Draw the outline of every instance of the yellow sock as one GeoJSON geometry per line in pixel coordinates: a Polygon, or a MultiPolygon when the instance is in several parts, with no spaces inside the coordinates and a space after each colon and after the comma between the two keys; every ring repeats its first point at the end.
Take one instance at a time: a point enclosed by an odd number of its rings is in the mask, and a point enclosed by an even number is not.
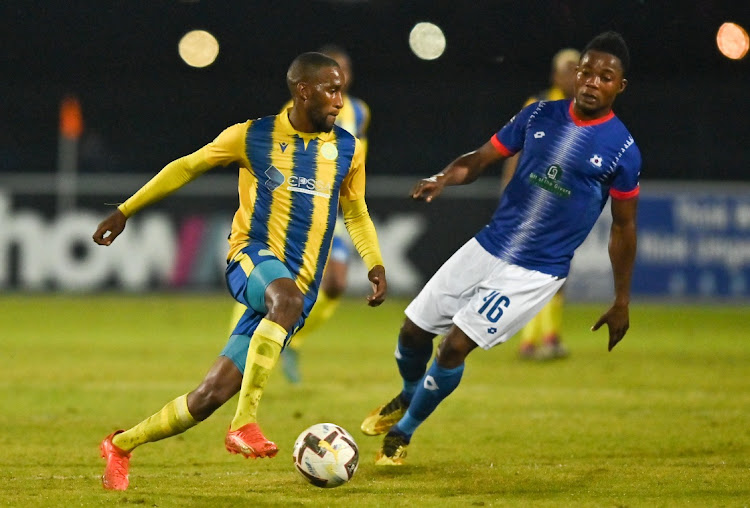
{"type": "Polygon", "coordinates": [[[541,318],[539,314],[537,314],[525,325],[521,332],[521,336],[520,347],[522,348],[537,345],[540,333],[541,325],[541,318]]]}
{"type": "Polygon", "coordinates": [[[230,320],[229,332],[230,336],[236,326],[242,316],[247,309],[247,307],[239,302],[235,301],[233,306],[231,315],[230,320]]]}
{"type": "Polygon", "coordinates": [[[305,322],[305,326],[294,337],[289,347],[299,350],[307,337],[314,332],[324,323],[331,318],[340,303],[341,298],[330,298],[324,291],[320,291],[315,304],[305,322]]]}
{"type": "Polygon", "coordinates": [[[233,431],[247,424],[257,422],[257,409],[269,376],[279,357],[287,332],[283,327],[276,323],[264,318],[258,325],[250,341],[245,369],[236,412],[229,429],[233,431]]]}
{"type": "Polygon", "coordinates": [[[544,308],[540,311],[539,316],[541,319],[541,335],[546,340],[559,337],[562,318],[563,296],[557,292],[544,308]]]}
{"type": "Polygon", "coordinates": [[[156,441],[182,433],[198,423],[189,412],[187,404],[187,393],[166,404],[161,410],[130,429],[114,437],[112,441],[115,446],[128,452],[142,444],[156,441]]]}

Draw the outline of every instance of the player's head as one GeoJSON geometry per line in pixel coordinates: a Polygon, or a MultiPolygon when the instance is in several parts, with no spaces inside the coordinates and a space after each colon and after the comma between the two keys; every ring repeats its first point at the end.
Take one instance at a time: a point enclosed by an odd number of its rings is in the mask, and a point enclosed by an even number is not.
{"type": "Polygon", "coordinates": [[[344,77],[339,65],[334,59],[317,52],[310,52],[299,55],[291,64],[287,73],[287,84],[296,108],[309,120],[315,130],[321,132],[329,132],[333,127],[336,117],[343,105],[342,90],[344,83],[344,77]]]}
{"type": "Polygon", "coordinates": [[[334,44],[327,44],[319,49],[319,52],[333,59],[338,63],[341,70],[343,72],[345,81],[343,90],[344,94],[350,87],[353,80],[352,65],[350,55],[341,47],[334,44]]]}
{"type": "Polygon", "coordinates": [[[551,79],[552,85],[562,90],[566,98],[571,98],[574,96],[575,88],[576,69],[580,59],[581,54],[578,50],[571,48],[564,48],[557,52],[552,58],[551,79]]]}
{"type": "Polygon", "coordinates": [[[624,77],[630,63],[628,47],[619,33],[609,31],[601,34],[592,39],[584,49],[576,72],[575,91],[575,108],[589,118],[596,118],[608,114],[617,95],[626,89],[627,81],[624,77]]]}

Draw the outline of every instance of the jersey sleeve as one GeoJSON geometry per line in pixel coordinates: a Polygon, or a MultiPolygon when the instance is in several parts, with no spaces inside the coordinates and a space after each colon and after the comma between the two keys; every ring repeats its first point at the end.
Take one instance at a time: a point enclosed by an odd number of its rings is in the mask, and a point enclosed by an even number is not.
{"type": "Polygon", "coordinates": [[[340,190],[340,197],[353,201],[361,198],[363,199],[365,195],[365,176],[364,149],[360,140],[355,137],[355,148],[349,172],[343,181],[340,190]]]}
{"type": "Polygon", "coordinates": [[[621,199],[619,200],[631,199],[638,196],[640,188],[639,181],[641,166],[641,154],[634,142],[624,153],[619,162],[609,192],[613,199],[621,199]]]}
{"type": "Polygon", "coordinates": [[[168,164],[148,182],[118,207],[125,216],[129,217],[146,207],[162,199],[188,183],[215,166],[227,164],[231,162],[246,160],[244,153],[244,134],[247,129],[247,124],[238,124],[226,129],[213,141],[193,153],[173,161],[168,164]]]}
{"type": "Polygon", "coordinates": [[[508,157],[513,155],[521,150],[525,141],[526,128],[531,115],[536,108],[536,102],[523,109],[506,123],[491,139],[492,144],[503,156],[508,157]]]}

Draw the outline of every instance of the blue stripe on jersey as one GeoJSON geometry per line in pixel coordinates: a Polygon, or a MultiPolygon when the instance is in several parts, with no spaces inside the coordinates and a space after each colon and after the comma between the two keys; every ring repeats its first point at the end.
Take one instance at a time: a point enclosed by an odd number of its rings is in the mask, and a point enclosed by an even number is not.
{"type": "Polygon", "coordinates": [[[248,233],[248,238],[267,244],[269,238],[268,223],[273,196],[272,191],[262,184],[267,178],[264,172],[272,165],[271,158],[271,153],[273,146],[273,134],[275,117],[271,116],[252,121],[246,135],[246,147],[253,147],[252,152],[248,151],[247,156],[254,174],[258,180],[257,193],[250,229],[248,233]]]}
{"type": "MultiPolygon", "coordinates": [[[[356,139],[346,130],[334,125],[334,131],[336,135],[336,145],[338,152],[338,157],[336,161],[336,178],[332,192],[338,194],[343,181],[347,174],[352,160],[356,144],[356,139]]],[[[335,225],[338,212],[337,207],[330,207],[328,217],[328,225],[323,242],[323,246],[329,246],[332,241],[335,230],[335,225]]],[[[329,249],[321,249],[319,254],[318,265],[318,269],[315,276],[316,282],[321,279],[329,249]]]]}
{"type": "Polygon", "coordinates": [[[351,103],[352,104],[355,118],[355,128],[356,132],[354,133],[356,137],[361,138],[365,137],[363,131],[365,116],[365,112],[364,107],[360,101],[356,100],[352,100],[351,103]]]}
{"type": "MultiPolygon", "coordinates": [[[[311,195],[299,192],[290,192],[290,218],[287,231],[287,238],[294,237],[307,239],[312,223],[313,200],[311,195]]],[[[319,139],[309,141],[306,148],[303,138],[296,137],[294,155],[292,167],[292,176],[308,178],[315,178],[316,160],[318,151],[319,139]]],[[[284,253],[286,261],[293,273],[299,274],[303,264],[303,254],[307,240],[298,244],[286,243],[284,253]]]]}

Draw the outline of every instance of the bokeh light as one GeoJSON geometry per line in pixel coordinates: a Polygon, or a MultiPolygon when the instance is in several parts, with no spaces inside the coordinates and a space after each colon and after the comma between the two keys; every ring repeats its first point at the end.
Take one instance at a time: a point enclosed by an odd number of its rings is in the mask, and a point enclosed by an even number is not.
{"type": "Polygon", "coordinates": [[[213,35],[206,31],[202,30],[193,30],[184,35],[181,39],[178,45],[179,56],[190,66],[199,68],[206,67],[212,64],[218,56],[219,50],[219,45],[217,40],[213,35]]]}
{"type": "Polygon", "coordinates": [[[746,30],[741,26],[730,22],[726,22],[720,26],[716,37],[717,45],[722,54],[728,58],[736,60],[741,59],[746,55],[750,46],[750,38],[746,30]]]}
{"type": "Polygon", "coordinates": [[[441,28],[434,24],[429,22],[419,22],[412,29],[409,36],[409,45],[414,54],[419,58],[425,60],[433,60],[438,58],[444,53],[446,46],[446,39],[441,28]]]}

